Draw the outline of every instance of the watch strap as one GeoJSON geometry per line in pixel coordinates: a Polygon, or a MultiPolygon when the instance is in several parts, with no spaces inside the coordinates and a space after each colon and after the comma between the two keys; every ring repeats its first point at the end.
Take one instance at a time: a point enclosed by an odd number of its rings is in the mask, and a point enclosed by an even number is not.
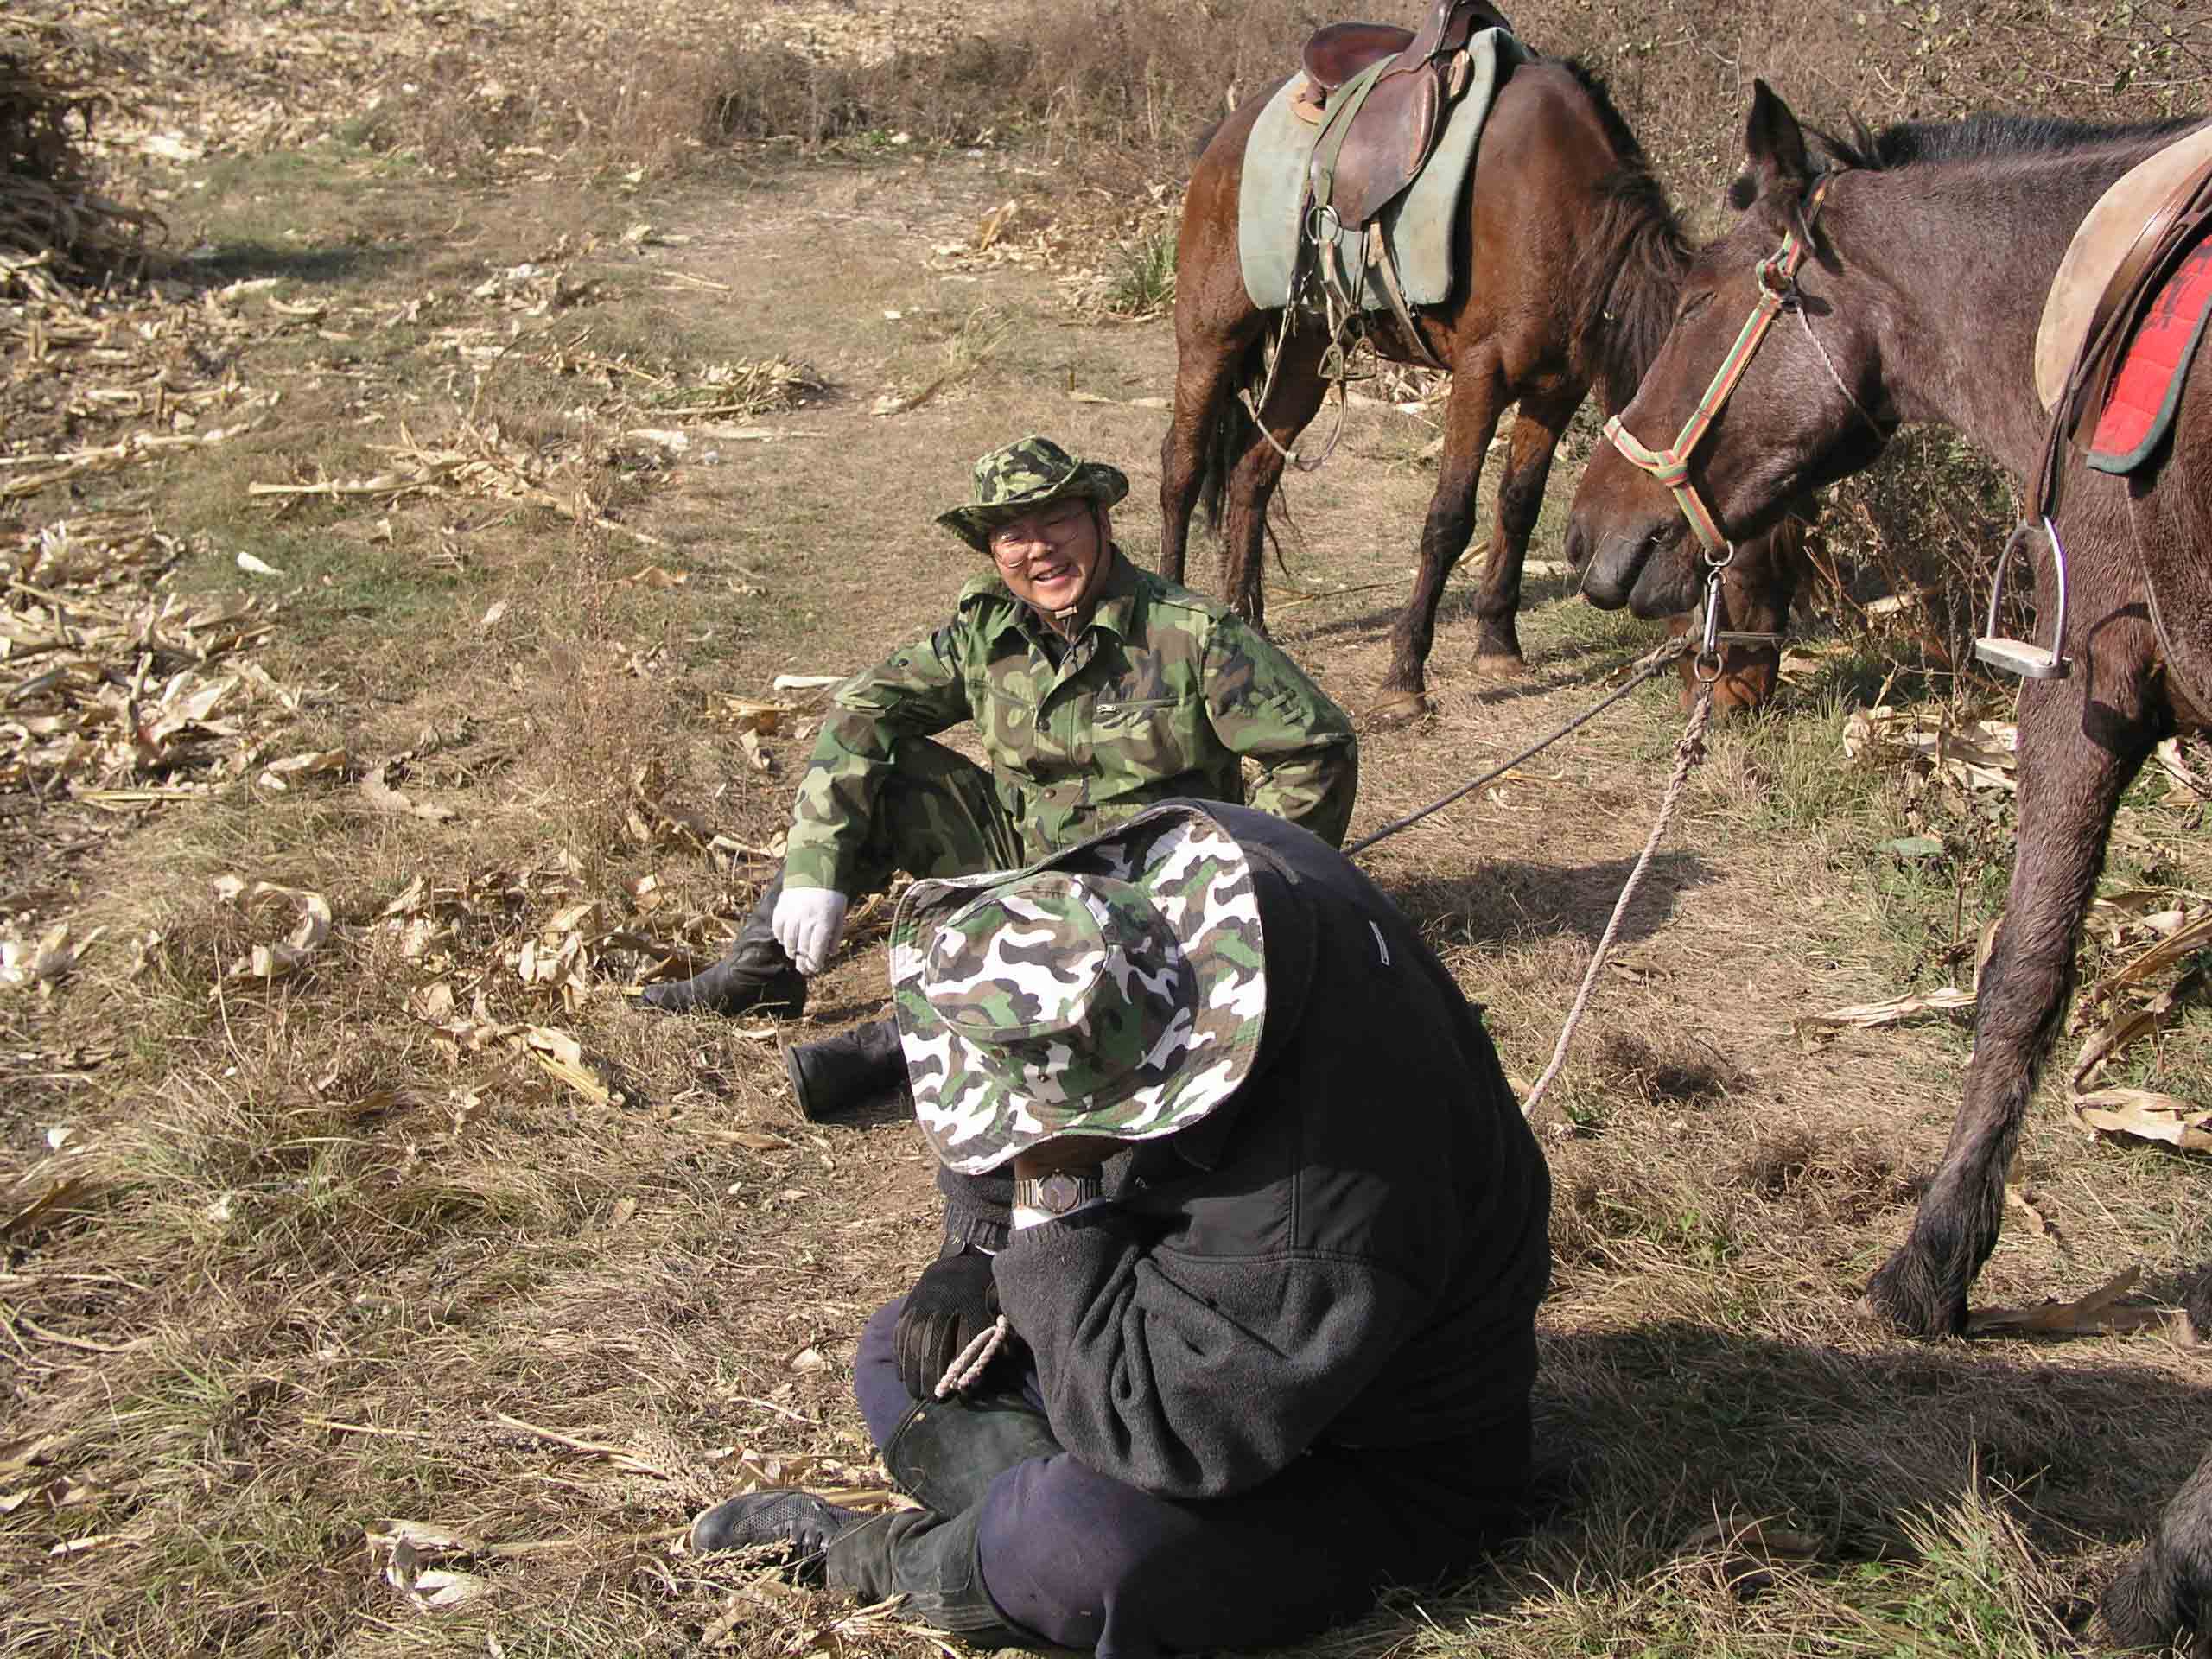
{"type": "Polygon", "coordinates": [[[1056,1216],[1064,1215],[1083,1205],[1103,1197],[1103,1182],[1101,1175],[1076,1176],[1060,1171],[1038,1178],[1016,1178],[1012,1199],[1016,1209],[1029,1209],[1056,1216]]]}

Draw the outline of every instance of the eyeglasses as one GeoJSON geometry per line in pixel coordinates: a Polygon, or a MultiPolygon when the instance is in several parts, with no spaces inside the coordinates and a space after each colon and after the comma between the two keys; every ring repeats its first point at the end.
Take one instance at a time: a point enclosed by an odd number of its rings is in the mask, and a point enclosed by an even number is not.
{"type": "Polygon", "coordinates": [[[1018,567],[1046,546],[1057,547],[1072,540],[1091,523],[1092,508],[1087,504],[1074,504],[1042,517],[1033,516],[992,530],[988,539],[994,558],[1003,566],[1018,567]]]}

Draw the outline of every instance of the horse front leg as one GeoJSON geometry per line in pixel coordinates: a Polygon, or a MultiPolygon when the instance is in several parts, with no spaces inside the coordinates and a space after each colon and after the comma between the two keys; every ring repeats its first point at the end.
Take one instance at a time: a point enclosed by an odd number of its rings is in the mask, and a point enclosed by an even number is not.
{"type": "Polygon", "coordinates": [[[2084,652],[2066,680],[2029,681],[2019,699],[2017,857],[2005,912],[1980,981],[1972,1057],[1967,1066],[1963,1099],[1944,1156],[1920,1203],[1910,1236],[1871,1280],[1866,1296],[1873,1312],[1910,1334],[1957,1334],[1966,1325],[1968,1287],[1996,1243],[2001,1228],[2005,1185],[2037,1071],[2061,1021],[2073,984],[2078,938],[2121,792],[2149,750],[2155,728],[2144,701],[2148,628],[2116,618],[2108,631],[2114,651],[2084,652]],[[2118,636],[2137,634],[2135,653],[2118,636]]]}
{"type": "Polygon", "coordinates": [[[1227,479],[1224,538],[1224,598],[1248,621],[1264,631],[1263,556],[1267,508],[1285,467],[1285,454],[1319,409],[1325,391],[1319,367],[1328,340],[1319,328],[1306,328],[1284,341],[1258,426],[1245,419],[1238,423],[1245,442],[1227,479]]]}
{"type": "Polygon", "coordinates": [[[1522,396],[1513,426],[1505,470],[1497,488],[1494,528],[1473,607],[1478,626],[1473,668],[1478,676],[1500,678],[1521,677],[1527,671],[1516,626],[1527,549],[1537,523],[1556,447],[1584,394],[1580,387],[1567,387],[1522,396]]]}
{"type": "Polygon", "coordinates": [[[2178,1645],[2184,1653],[2212,1655],[2212,1455],[2209,1455],[2163,1510],[2156,1534],[2142,1551],[2128,1563],[2101,1599],[2099,1612],[2118,1645],[2131,1647],[2178,1645]]]}
{"type": "MultiPolygon", "coordinates": [[[[1439,478],[1424,524],[1415,588],[1393,634],[1393,656],[1378,712],[1390,717],[1419,714],[1426,706],[1425,664],[1433,645],[1436,618],[1446,580],[1471,539],[1476,491],[1485,454],[1505,402],[1505,388],[1495,350],[1485,350],[1477,360],[1455,363],[1446,410],[1444,445],[1439,478]]],[[[1519,570],[1517,558],[1512,577],[1517,592],[1519,570]]]]}

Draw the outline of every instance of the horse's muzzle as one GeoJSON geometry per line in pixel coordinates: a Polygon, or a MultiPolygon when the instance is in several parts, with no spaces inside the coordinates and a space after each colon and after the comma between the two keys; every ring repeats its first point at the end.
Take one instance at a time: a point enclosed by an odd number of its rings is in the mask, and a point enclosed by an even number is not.
{"type": "Polygon", "coordinates": [[[1567,539],[1567,557],[1581,569],[1581,592],[1593,605],[1610,611],[1629,604],[1640,617],[1676,613],[1683,607],[1649,609],[1644,601],[1654,561],[1671,543],[1680,542],[1685,528],[1678,516],[1644,521],[1625,531],[1596,533],[1580,518],[1571,523],[1567,539]]]}

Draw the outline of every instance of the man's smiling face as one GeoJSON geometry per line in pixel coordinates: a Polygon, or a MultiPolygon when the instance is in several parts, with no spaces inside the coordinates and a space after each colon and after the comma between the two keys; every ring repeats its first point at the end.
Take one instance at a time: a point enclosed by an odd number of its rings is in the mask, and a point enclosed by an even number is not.
{"type": "Polygon", "coordinates": [[[1109,543],[1104,510],[1088,499],[1055,503],[990,530],[988,545],[1003,578],[1014,594],[1049,618],[1080,603],[1088,594],[1109,543]]]}

